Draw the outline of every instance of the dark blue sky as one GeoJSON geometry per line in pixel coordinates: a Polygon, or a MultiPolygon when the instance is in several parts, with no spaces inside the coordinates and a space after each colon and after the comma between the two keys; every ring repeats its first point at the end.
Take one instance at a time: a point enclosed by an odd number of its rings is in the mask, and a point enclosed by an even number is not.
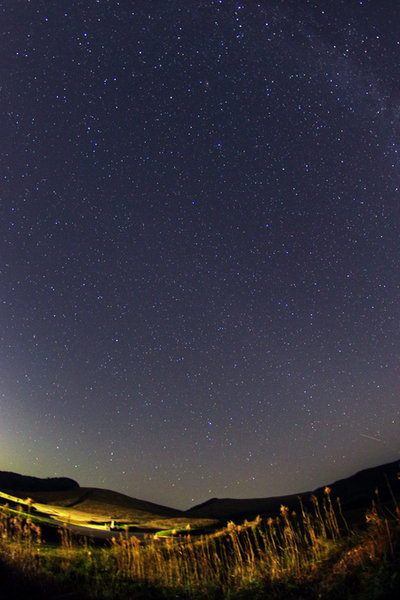
{"type": "Polygon", "coordinates": [[[400,135],[400,18],[393,2],[202,2],[14,1],[2,1],[1,82],[2,142],[1,146],[0,383],[0,469],[44,477],[57,475],[75,478],[81,485],[111,488],[133,496],[184,509],[212,497],[262,497],[304,491],[398,457],[400,425],[399,379],[400,135]]]}

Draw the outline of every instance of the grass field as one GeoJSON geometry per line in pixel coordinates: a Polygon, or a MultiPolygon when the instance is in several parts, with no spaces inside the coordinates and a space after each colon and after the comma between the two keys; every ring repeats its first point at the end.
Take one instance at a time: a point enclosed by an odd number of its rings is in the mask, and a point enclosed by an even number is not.
{"type": "Polygon", "coordinates": [[[109,599],[163,598],[222,599],[328,599],[388,600],[400,597],[400,511],[395,497],[390,503],[381,504],[377,495],[363,518],[363,527],[350,527],[338,501],[327,487],[322,499],[312,496],[309,502],[311,509],[305,508],[299,498],[296,514],[283,505],[276,516],[237,524],[232,521],[211,533],[195,538],[191,527],[211,525],[210,520],[190,519],[179,511],[158,515],[153,504],[135,514],[133,504],[124,507],[121,497],[119,507],[109,503],[111,497],[86,496],[85,511],[81,502],[78,510],[70,506],[59,507],[46,505],[48,513],[64,517],[71,522],[84,514],[87,522],[113,516],[128,525],[140,525],[156,532],[158,525],[169,535],[162,541],[150,532],[143,543],[123,530],[104,546],[97,546],[86,539],[75,537],[69,525],[53,522],[60,542],[58,546],[44,544],[40,517],[28,515],[29,503],[18,509],[5,506],[0,511],[0,568],[1,584],[0,597],[15,600],[20,598],[109,599]]]}

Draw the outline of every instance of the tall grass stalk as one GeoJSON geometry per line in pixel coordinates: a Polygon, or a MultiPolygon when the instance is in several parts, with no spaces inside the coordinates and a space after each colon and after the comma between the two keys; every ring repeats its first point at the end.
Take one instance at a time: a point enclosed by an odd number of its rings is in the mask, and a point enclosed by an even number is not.
{"type": "Polygon", "coordinates": [[[61,585],[69,581],[79,582],[89,598],[99,594],[123,598],[130,586],[162,588],[166,594],[179,590],[180,597],[228,597],[233,591],[244,594],[249,590],[259,589],[260,595],[287,582],[297,585],[313,579],[319,574],[326,580],[324,569],[341,555],[335,571],[347,575],[350,565],[365,569],[367,564],[377,563],[384,556],[394,556],[399,544],[400,519],[390,522],[381,514],[374,502],[367,516],[368,528],[361,538],[350,533],[346,522],[346,537],[342,537],[330,496],[330,491],[327,487],[321,508],[316,496],[312,497],[313,514],[308,513],[300,500],[300,515],[290,514],[287,507],[282,506],[278,517],[264,521],[260,518],[251,523],[246,522],[241,527],[231,521],[225,529],[215,534],[194,539],[189,529],[186,535],[173,535],[164,542],[149,538],[143,544],[134,537],[128,537],[128,531],[116,538],[105,548],[95,548],[76,540],[67,524],[59,530],[61,546],[51,549],[42,546],[40,529],[21,514],[10,515],[6,508],[0,511],[0,554],[4,561],[11,565],[59,580],[61,585]]]}

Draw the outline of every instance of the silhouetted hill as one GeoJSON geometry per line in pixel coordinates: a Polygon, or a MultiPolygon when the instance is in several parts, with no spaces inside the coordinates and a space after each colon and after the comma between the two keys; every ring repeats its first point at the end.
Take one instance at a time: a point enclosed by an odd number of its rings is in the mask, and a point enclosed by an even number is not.
{"type": "Polygon", "coordinates": [[[377,498],[374,490],[378,489],[380,502],[384,502],[391,499],[391,492],[396,498],[400,497],[400,482],[398,475],[400,470],[399,461],[363,470],[354,475],[308,492],[278,497],[251,499],[220,499],[214,498],[192,508],[187,511],[189,517],[220,519],[251,519],[258,515],[265,516],[276,516],[279,512],[282,504],[292,510],[299,511],[299,497],[301,497],[304,506],[309,509],[311,505],[311,495],[315,495],[320,501],[323,497],[327,486],[331,489],[330,496],[334,503],[339,496],[343,510],[352,510],[370,506],[373,499],[377,498]]]}
{"type": "MultiPolygon", "coordinates": [[[[229,498],[209,500],[203,504],[190,508],[187,512],[188,516],[197,518],[224,519],[247,519],[249,520],[258,515],[277,515],[282,504],[289,507],[290,510],[298,510],[299,506],[298,494],[268,498],[240,499],[229,498]]],[[[300,496],[308,498],[312,492],[308,492],[300,496]]]]}
{"type": "Polygon", "coordinates": [[[23,491],[36,492],[65,491],[81,487],[78,483],[71,479],[63,477],[59,478],[48,478],[44,479],[35,477],[21,475],[11,472],[0,471],[0,490],[6,492],[19,492],[23,491]]]}
{"type": "Polygon", "coordinates": [[[105,489],[80,487],[64,491],[42,492],[32,492],[30,494],[34,501],[44,504],[49,504],[67,508],[73,508],[85,512],[89,512],[93,514],[108,514],[112,512],[114,518],[121,518],[129,514],[135,514],[135,518],[148,517],[152,515],[168,518],[184,516],[185,512],[127,496],[121,493],[105,489]]]}
{"type": "MultiPolygon", "coordinates": [[[[331,490],[331,497],[334,501],[339,496],[343,510],[348,510],[371,504],[372,499],[379,500],[384,503],[392,498],[392,492],[396,498],[400,495],[400,481],[398,476],[400,471],[399,461],[398,460],[391,463],[363,470],[348,478],[339,480],[328,486],[331,490]],[[378,497],[374,494],[377,489],[378,497]]],[[[316,489],[313,493],[318,497],[323,497],[325,486],[316,489]]]]}
{"type": "MultiPolygon", "coordinates": [[[[312,491],[277,497],[249,499],[213,498],[186,511],[181,511],[134,498],[113,491],[93,488],[81,488],[76,481],[66,478],[51,478],[43,479],[0,471],[0,490],[11,494],[24,492],[24,496],[32,497],[36,502],[71,508],[96,514],[113,514],[113,518],[148,518],[153,515],[165,518],[182,517],[223,520],[230,519],[235,520],[246,519],[250,520],[256,516],[276,516],[279,512],[282,504],[292,510],[299,511],[299,496],[307,509],[312,508],[311,496],[315,495],[320,501],[324,496],[325,485],[312,491]]],[[[339,497],[344,512],[370,507],[373,499],[378,500],[374,490],[378,489],[380,502],[385,502],[392,499],[392,493],[396,498],[400,498],[399,461],[363,470],[352,476],[327,485],[331,489],[330,496],[333,502],[339,497]]]]}

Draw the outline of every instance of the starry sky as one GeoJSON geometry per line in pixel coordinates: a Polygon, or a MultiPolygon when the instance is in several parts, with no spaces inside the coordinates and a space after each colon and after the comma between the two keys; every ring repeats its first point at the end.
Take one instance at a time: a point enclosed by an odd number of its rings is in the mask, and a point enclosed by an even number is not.
{"type": "Polygon", "coordinates": [[[399,457],[400,443],[400,271],[400,15],[396,1],[269,0],[239,3],[228,0],[115,1],[105,0],[1,0],[0,291],[0,469],[41,477],[68,476],[85,486],[106,488],[183,510],[213,497],[266,497],[305,491],[399,457]]]}

